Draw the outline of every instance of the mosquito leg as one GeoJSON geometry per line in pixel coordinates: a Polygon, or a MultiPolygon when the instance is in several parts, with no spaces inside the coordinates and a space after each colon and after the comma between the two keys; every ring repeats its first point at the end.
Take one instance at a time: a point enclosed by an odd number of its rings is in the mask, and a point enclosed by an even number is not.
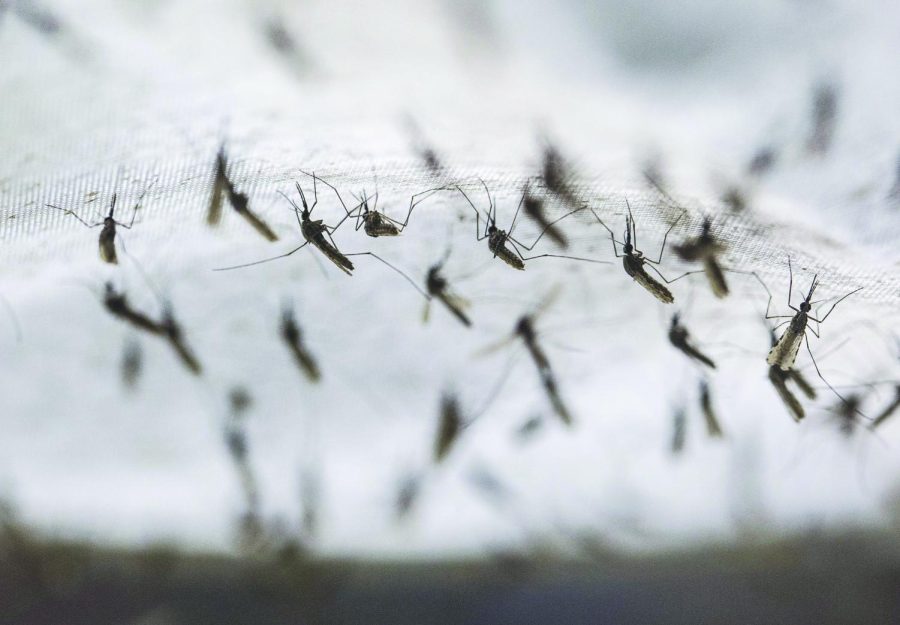
{"type": "MultiPolygon", "coordinates": [[[[348,217],[350,215],[350,211],[348,209],[337,188],[333,185],[322,178],[317,178],[324,184],[333,190],[333,191],[339,200],[348,217]]],[[[306,173],[302,169],[301,172],[306,173]]]]}
{"type": "Polygon", "coordinates": [[[414,208],[421,202],[431,197],[432,194],[436,192],[444,189],[444,187],[440,187],[438,188],[430,189],[411,196],[409,209],[405,219],[402,223],[388,217],[388,219],[397,225],[401,231],[407,226],[409,219],[414,208]],[[429,194],[416,201],[417,196],[429,194]]]}
{"type": "MultiPolygon", "coordinates": [[[[646,259],[654,264],[659,264],[663,255],[666,244],[667,238],[671,232],[681,219],[685,215],[687,211],[683,209],[679,216],[672,224],[666,232],[663,239],[658,258],[654,261],[646,259]]],[[[637,249],[636,230],[635,231],[635,249],[637,249]]]]}
{"type": "MultiPolygon", "coordinates": [[[[842,402],[846,406],[851,405],[846,398],[841,395],[823,376],[813,355],[808,340],[808,335],[804,334],[804,338],[808,352],[818,376],[826,385],[842,402]]],[[[871,420],[868,416],[861,412],[858,408],[854,408],[854,411],[863,417],[867,420],[871,420]]]]}
{"type": "Polygon", "coordinates": [[[662,280],[668,284],[670,284],[683,278],[689,275],[700,273],[704,273],[704,270],[694,270],[686,272],[682,274],[677,277],[670,280],[664,277],[662,273],[654,266],[650,264],[646,266],[653,270],[662,280]]]}
{"type": "Polygon", "coordinates": [[[254,262],[239,265],[213,269],[213,271],[223,271],[237,269],[256,265],[272,261],[289,256],[300,250],[308,244],[308,241],[302,244],[298,247],[284,254],[254,262]]]}
{"type": "Polygon", "coordinates": [[[518,204],[512,221],[508,232],[510,239],[514,230],[516,223],[517,218],[523,204],[525,197],[524,191],[518,204]]]}
{"type": "Polygon", "coordinates": [[[615,257],[620,259],[623,255],[618,254],[618,250],[616,247],[616,242],[613,231],[604,223],[596,213],[593,208],[590,208],[591,213],[592,213],[600,224],[609,232],[611,239],[615,257]]]}
{"type": "Polygon", "coordinates": [[[365,255],[372,256],[399,274],[417,290],[426,300],[431,300],[430,296],[426,293],[405,273],[394,265],[372,252],[363,252],[359,253],[343,254],[347,257],[365,255]]]}
{"type": "Polygon", "coordinates": [[[815,318],[811,317],[809,318],[817,323],[821,323],[825,321],[829,315],[833,312],[835,308],[840,302],[854,294],[860,291],[864,287],[860,287],[843,296],[835,302],[826,314],[820,319],[815,318]]]}
{"type": "Polygon", "coordinates": [[[81,223],[85,226],[89,228],[94,228],[103,225],[102,223],[90,224],[86,222],[73,211],[70,209],[63,208],[55,205],[49,204],[45,204],[45,206],[51,208],[62,211],[74,217],[81,223]]]}
{"type": "Polygon", "coordinates": [[[480,214],[478,210],[464,191],[457,185],[456,188],[464,197],[473,209],[476,215],[476,240],[479,241],[483,240],[487,236],[486,234],[482,235],[480,228],[480,214]]]}

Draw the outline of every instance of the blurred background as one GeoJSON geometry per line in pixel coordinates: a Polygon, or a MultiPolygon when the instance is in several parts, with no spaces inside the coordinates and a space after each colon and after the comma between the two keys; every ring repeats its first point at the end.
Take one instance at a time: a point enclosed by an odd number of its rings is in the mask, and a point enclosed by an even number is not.
{"type": "Polygon", "coordinates": [[[760,0],[735,6],[705,0],[328,2],[322,1],[0,0],[0,578],[0,623],[610,622],[891,622],[900,606],[900,409],[898,413],[900,285],[900,6],[893,2],[760,0]],[[659,271],[669,279],[700,267],[672,253],[711,221],[731,295],[717,299],[702,272],[671,283],[675,304],[662,304],[624,272],[600,219],[621,239],[630,207],[644,255],[655,260],[671,227],[659,271]],[[772,314],[787,315],[790,275],[795,307],[818,275],[817,316],[851,291],[799,352],[796,369],[812,388],[790,387],[805,415],[798,421],[772,381],[766,360],[776,319],[764,320],[771,291],[772,314]],[[345,253],[362,253],[350,278],[310,245],[280,260],[231,271],[212,271],[286,254],[305,241],[286,195],[299,204],[298,183],[345,253]],[[516,271],[494,256],[481,238],[490,200],[495,201],[497,228],[513,231],[524,257],[546,254],[516,271]],[[571,426],[547,391],[547,373],[513,331],[522,315],[531,315],[571,426]],[[404,227],[397,237],[369,237],[353,216],[365,196],[404,227]],[[427,272],[437,266],[472,324],[466,328],[437,297],[426,302],[427,272]],[[107,282],[154,326],[150,332],[111,314],[104,302],[107,282]],[[115,193],[117,264],[98,257],[98,237],[115,193]],[[678,350],[668,337],[675,312],[714,370],[678,350]],[[518,210],[526,187],[565,238],[540,237],[541,221],[518,210]],[[285,338],[286,309],[300,336],[285,338]],[[223,198],[220,218],[209,219],[215,197],[223,198]]]}

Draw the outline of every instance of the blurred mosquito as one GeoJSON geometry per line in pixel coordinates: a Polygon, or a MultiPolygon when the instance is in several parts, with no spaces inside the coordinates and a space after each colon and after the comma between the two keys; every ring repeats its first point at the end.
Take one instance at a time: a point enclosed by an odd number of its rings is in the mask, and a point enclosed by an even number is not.
{"type": "Polygon", "coordinates": [[[546,216],[544,203],[543,199],[531,193],[530,189],[530,185],[526,184],[524,193],[523,208],[525,215],[532,219],[538,226],[546,231],[546,236],[555,242],[561,249],[567,249],[568,245],[567,239],[564,233],[546,216]]]}
{"type": "Polygon", "coordinates": [[[554,290],[543,300],[533,312],[522,315],[517,321],[511,336],[496,344],[485,349],[481,353],[487,353],[508,344],[510,340],[517,338],[521,339],[537,369],[541,383],[555,412],[566,426],[571,426],[573,421],[571,414],[561,398],[556,379],[547,356],[543,349],[538,342],[538,334],[535,328],[536,319],[554,302],[559,290],[554,290]]]}
{"type": "Polygon", "coordinates": [[[530,246],[515,239],[512,235],[517,217],[525,198],[524,193],[511,223],[509,232],[498,228],[496,224],[496,204],[483,180],[481,181],[489,200],[489,208],[483,233],[480,224],[481,214],[464,191],[458,186],[456,187],[476,213],[476,241],[488,240],[488,247],[495,257],[499,258],[512,268],[519,270],[525,270],[525,261],[546,257],[563,258],[603,264],[608,264],[604,261],[554,254],[542,254],[530,257],[523,256],[519,249],[521,247],[531,252],[550,227],[569,216],[587,208],[586,206],[575,209],[552,221],[542,230],[530,246]]]}
{"type": "Polygon", "coordinates": [[[718,261],[718,257],[726,248],[711,234],[711,220],[705,216],[702,222],[700,235],[696,237],[672,246],[673,251],[681,260],[689,262],[701,261],[703,265],[703,269],[714,295],[719,298],[727,297],[729,291],[723,270],[718,261]]]}
{"type": "Polygon", "coordinates": [[[676,312],[672,316],[668,337],[671,344],[689,358],[705,365],[715,370],[716,366],[711,359],[690,343],[690,338],[688,329],[680,323],[680,314],[676,312]]]}
{"type": "Polygon", "coordinates": [[[673,414],[673,425],[671,443],[670,448],[673,455],[679,455],[684,449],[686,438],[686,427],[687,423],[686,412],[683,407],[678,407],[673,414]]]}
{"type": "Polygon", "coordinates": [[[213,186],[207,214],[207,223],[212,226],[217,225],[221,219],[223,199],[226,195],[233,209],[253,227],[258,233],[269,241],[277,241],[278,237],[265,222],[249,209],[249,197],[244,193],[237,190],[227,173],[228,159],[224,143],[222,143],[216,156],[213,186]]]}
{"type": "Polygon", "coordinates": [[[114,316],[125,321],[137,329],[156,335],[161,335],[163,331],[160,324],[143,313],[133,308],[124,293],[117,291],[112,282],[106,282],[103,299],[103,303],[108,312],[114,316]]]}
{"type": "Polygon", "coordinates": [[[419,497],[421,490],[423,478],[421,474],[415,473],[411,473],[404,476],[400,481],[394,504],[396,518],[398,521],[407,517],[412,510],[419,497]]]}
{"type": "Polygon", "coordinates": [[[859,424],[861,411],[860,409],[863,402],[863,398],[860,394],[854,393],[849,395],[837,405],[828,410],[838,418],[839,430],[845,437],[849,437],[854,434],[859,424]]]}
{"type": "Polygon", "coordinates": [[[832,142],[836,123],[838,95],[836,87],[829,83],[824,83],[815,87],[813,95],[812,118],[812,130],[807,142],[807,150],[814,154],[824,154],[829,148],[832,142]]]}
{"type": "Polygon", "coordinates": [[[769,366],[768,375],[769,380],[787,409],[795,421],[799,422],[805,418],[805,412],[803,406],[787,385],[790,371],[783,371],[777,365],[769,366]]]}
{"type": "Polygon", "coordinates": [[[441,463],[448,454],[464,425],[462,414],[456,394],[444,393],[441,398],[439,424],[435,440],[433,457],[435,464],[441,463]]]}
{"type": "Polygon", "coordinates": [[[163,315],[160,324],[160,328],[162,333],[168,340],[170,344],[182,362],[193,374],[198,375],[202,374],[202,366],[184,339],[182,328],[177,322],[172,311],[171,304],[165,301],[163,309],[163,315]]]}
{"type": "Polygon", "coordinates": [[[613,231],[604,223],[592,208],[591,211],[602,226],[609,232],[613,246],[616,258],[622,258],[624,268],[627,274],[656,298],[663,303],[669,304],[674,302],[674,297],[668,288],[649,275],[645,269],[645,265],[650,268],[665,282],[669,284],[685,276],[696,272],[688,272],[672,280],[667,280],[655,266],[660,264],[665,248],[668,236],[686,212],[683,210],[664,235],[658,258],[655,260],[644,257],[643,252],[638,249],[636,229],[629,202],[626,197],[627,214],[626,219],[625,242],[620,242],[615,239],[613,231]],[[623,246],[621,255],[615,244],[623,246]]]}
{"type": "Polygon", "coordinates": [[[871,430],[880,426],[892,416],[900,407],[900,384],[895,386],[895,395],[893,399],[873,420],[870,426],[871,430]]]}
{"type": "MultiPolygon", "coordinates": [[[[766,362],[770,366],[776,366],[785,372],[793,369],[800,346],[805,340],[808,353],[819,377],[837,397],[846,402],[839,392],[823,377],[810,348],[806,332],[807,328],[818,338],[819,334],[818,330],[808,325],[809,320],[814,321],[817,325],[825,321],[839,303],[862,289],[862,287],[856,289],[839,298],[821,319],[810,315],[812,297],[819,282],[816,274],[811,283],[808,293],[798,308],[792,305],[790,299],[793,281],[791,261],[788,257],[789,275],[789,290],[788,305],[791,310],[795,311],[795,315],[769,315],[772,296],[770,291],[765,319],[789,319],[779,325],[788,324],[786,329],[769,352],[766,362]]],[[[768,292],[768,287],[760,281],[768,292]]]]}
{"type": "Polygon", "coordinates": [[[764,146],[757,151],[752,157],[747,166],[747,170],[750,175],[758,177],[768,173],[774,166],[777,160],[778,156],[777,152],[773,146],[764,146]]]}
{"type": "Polygon", "coordinates": [[[321,376],[317,362],[306,346],[300,329],[295,319],[293,310],[289,305],[285,305],[282,310],[280,333],[282,338],[288,346],[298,365],[310,382],[318,382],[321,376]]]}
{"type": "MultiPolygon", "coordinates": [[[[467,327],[471,327],[471,321],[464,311],[468,303],[450,290],[448,282],[442,273],[442,269],[448,258],[449,254],[449,249],[447,254],[437,263],[430,267],[426,276],[426,289],[430,297],[436,299],[441,302],[454,317],[467,327]]],[[[422,320],[428,322],[431,298],[426,302],[422,320]]]]}
{"type": "Polygon", "coordinates": [[[706,380],[701,380],[700,385],[700,401],[701,409],[705,422],[708,435],[712,438],[721,438],[723,433],[718,416],[712,402],[709,386],[706,380]]]}
{"type": "Polygon", "coordinates": [[[440,158],[434,148],[425,140],[421,129],[415,120],[411,115],[406,115],[403,120],[412,139],[413,149],[420,158],[432,175],[437,178],[442,178],[445,172],[445,168],[440,158]]]}
{"type": "Polygon", "coordinates": [[[102,227],[98,240],[99,256],[105,263],[118,264],[118,259],[115,242],[117,226],[130,231],[133,225],[144,196],[156,182],[156,178],[146,189],[142,192],[133,208],[131,220],[127,223],[117,221],[114,217],[117,200],[117,193],[113,193],[108,214],[102,221],[95,223],[88,223],[78,216],[74,211],[51,204],[46,204],[47,207],[62,211],[74,217],[82,224],[88,228],[102,227]]]}
{"type": "Polygon", "coordinates": [[[570,184],[572,176],[569,166],[557,148],[552,144],[548,142],[544,148],[542,156],[541,176],[545,186],[561,200],[571,205],[575,205],[577,200],[570,184]]]}
{"type": "Polygon", "coordinates": [[[730,185],[722,191],[720,199],[731,211],[737,213],[745,211],[748,205],[746,194],[737,185],[730,185]]]}
{"type": "Polygon", "coordinates": [[[259,513],[259,491],[256,478],[249,461],[249,451],[244,423],[245,414],[252,404],[252,398],[244,387],[234,387],[229,394],[230,413],[225,426],[225,439],[226,447],[237,472],[246,507],[241,518],[241,538],[244,548],[256,548],[262,540],[263,529],[259,513]]]}
{"type": "Polygon", "coordinates": [[[143,368],[143,353],[139,342],[132,339],[127,342],[123,350],[121,365],[121,374],[123,385],[128,389],[134,389],[143,368]]]}

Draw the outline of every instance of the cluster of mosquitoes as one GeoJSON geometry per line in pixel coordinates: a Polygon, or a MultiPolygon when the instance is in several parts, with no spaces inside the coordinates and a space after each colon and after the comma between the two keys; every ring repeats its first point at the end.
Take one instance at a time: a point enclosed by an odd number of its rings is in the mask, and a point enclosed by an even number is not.
{"type": "MultiPolygon", "coordinates": [[[[352,257],[370,256],[401,275],[426,301],[424,318],[427,322],[431,303],[436,302],[465,329],[474,326],[466,301],[454,291],[443,270],[450,251],[428,268],[420,283],[371,251],[348,253],[335,242],[334,234],[347,224],[373,238],[397,238],[404,233],[418,204],[440,195],[452,194],[474,214],[475,242],[484,245],[491,256],[513,271],[525,271],[527,263],[551,257],[595,264],[621,263],[626,277],[664,306],[676,302],[669,285],[688,275],[703,273],[715,298],[729,297],[728,273],[752,275],[768,293],[765,317],[772,341],[765,359],[769,382],[788,413],[798,423],[806,417],[803,400],[817,400],[818,390],[795,364],[804,345],[818,376],[839,401],[833,411],[840,417],[841,431],[848,436],[865,420],[872,431],[887,422],[900,408],[900,384],[895,383],[895,396],[872,418],[861,412],[862,394],[843,395],[824,378],[809,346],[808,331],[819,337],[819,328],[840,303],[861,289],[853,290],[837,298],[823,314],[813,311],[819,276],[814,276],[800,302],[793,302],[793,268],[788,257],[790,315],[771,315],[773,295],[758,275],[729,268],[721,260],[728,247],[717,237],[712,219],[704,217],[698,234],[669,246],[679,260],[699,267],[670,279],[659,270],[670,234],[687,212],[682,208],[665,233],[656,256],[646,255],[639,245],[638,227],[627,198],[624,224],[607,224],[590,205],[579,200],[568,165],[554,145],[546,142],[539,174],[535,178],[545,192],[538,192],[526,182],[508,230],[498,225],[497,204],[485,182],[479,181],[487,203],[471,195],[471,185],[448,181],[444,165],[411,117],[407,120],[416,153],[439,185],[411,196],[402,222],[378,208],[378,193],[355,195],[349,207],[337,187],[313,172],[299,171],[308,190],[297,180],[295,197],[279,192],[294,210],[303,243],[282,255],[215,270],[222,271],[247,268],[290,256],[308,246],[350,277],[356,269],[352,257]],[[609,259],[587,258],[566,254],[569,244],[563,222],[579,212],[591,216],[607,233],[611,247],[609,259]],[[329,188],[345,212],[332,226],[312,216],[319,201],[319,185],[329,188]],[[514,228],[521,213],[540,230],[528,245],[514,236],[514,228]],[[551,218],[546,206],[550,197],[567,208],[562,216],[551,218]],[[556,252],[534,253],[540,241],[549,242],[556,252]]],[[[255,547],[268,540],[261,518],[257,483],[249,461],[244,419],[253,402],[248,390],[238,386],[229,392],[230,413],[225,426],[225,445],[236,469],[246,504],[241,523],[241,539],[255,547]]],[[[105,284],[101,302],[108,313],[141,333],[164,340],[191,375],[202,376],[204,366],[187,339],[170,302],[164,300],[159,316],[138,308],[111,282],[105,284]]],[[[564,400],[556,374],[539,337],[538,318],[550,300],[514,320],[511,335],[500,344],[518,339],[529,355],[550,408],[564,427],[571,427],[577,420],[564,400]]],[[[278,241],[278,235],[250,206],[250,196],[239,190],[229,176],[229,156],[224,142],[214,158],[206,221],[211,228],[220,224],[226,204],[268,242],[278,241]]],[[[431,461],[435,467],[444,463],[463,433],[488,407],[467,416],[456,394],[441,393],[431,461]]],[[[72,209],[48,203],[48,207],[65,213],[89,229],[99,228],[98,247],[101,261],[119,265],[116,237],[119,229],[132,229],[148,186],[131,209],[128,222],[117,219],[117,193],[112,195],[107,214],[98,222],[87,222],[72,209]]],[[[838,97],[835,86],[823,83],[814,90],[811,131],[805,146],[810,154],[826,153],[833,139],[838,97]]],[[[302,375],[313,385],[324,375],[289,304],[282,309],[278,334],[302,375]]],[[[716,370],[716,362],[699,347],[677,311],[671,315],[667,338],[674,349],[703,370],[716,370]]],[[[305,67],[305,53],[278,19],[265,23],[265,33],[274,49],[305,67]]],[[[725,435],[714,405],[708,377],[703,375],[699,387],[699,410],[710,438],[725,435]]],[[[316,473],[309,471],[303,477],[303,531],[309,537],[315,532],[318,486],[316,473]]],[[[62,26],[51,14],[23,1],[15,5],[18,16],[46,34],[56,34],[62,26]]],[[[424,473],[409,475],[399,486],[394,505],[399,519],[408,515],[419,495],[424,473]]],[[[140,343],[129,341],[122,357],[122,381],[134,387],[142,370],[140,343]]],[[[778,154],[773,147],[762,147],[747,164],[748,177],[760,177],[774,167],[778,154]]],[[[470,476],[477,487],[499,501],[505,498],[503,485],[484,470],[470,476]]],[[[747,196],[738,184],[724,188],[721,199],[732,211],[746,210],[747,196]]],[[[667,192],[659,173],[651,163],[644,170],[645,179],[674,210],[680,207],[667,192]]],[[[686,416],[683,407],[675,412],[671,451],[678,454],[684,446],[686,416]]],[[[542,426],[543,419],[531,418],[517,430],[520,437],[530,436],[542,426]]],[[[900,160],[891,196],[900,199],[900,160]]],[[[0,16],[7,6],[0,0],[0,16]]]]}
{"type": "MultiPolygon", "coordinates": [[[[444,170],[433,150],[421,150],[420,155],[440,184],[411,196],[402,220],[390,216],[378,206],[378,193],[354,195],[349,207],[337,186],[312,172],[300,170],[294,196],[278,191],[293,209],[303,242],[284,254],[213,271],[244,269],[288,257],[309,246],[348,277],[356,270],[352,257],[370,256],[399,274],[425,299],[425,322],[432,302],[438,304],[465,329],[475,324],[464,299],[456,293],[442,270],[450,252],[428,268],[420,283],[371,251],[347,253],[338,244],[333,235],[347,224],[373,238],[399,238],[410,225],[417,206],[441,194],[457,200],[464,211],[474,214],[474,242],[485,246],[489,255],[511,271],[524,271],[529,263],[550,257],[597,264],[621,263],[624,276],[649,296],[667,307],[676,301],[670,285],[690,274],[703,274],[714,297],[721,299],[730,296],[728,274],[752,275],[768,293],[765,318],[772,342],[765,358],[769,382],[790,416],[799,423],[806,415],[803,399],[815,400],[819,392],[795,364],[804,345],[818,376],[840,401],[835,411],[842,419],[842,431],[847,434],[866,419],[871,430],[880,427],[900,408],[900,384],[896,384],[896,396],[872,418],[861,412],[862,395],[843,395],[823,377],[809,344],[808,331],[819,337],[819,329],[840,303],[861,289],[842,294],[822,314],[813,310],[819,279],[815,275],[799,302],[791,301],[794,280],[791,259],[787,258],[790,315],[771,315],[773,294],[757,274],[728,268],[721,260],[728,247],[717,237],[712,219],[704,217],[698,233],[668,246],[680,260],[698,267],[671,279],[660,270],[670,234],[686,213],[655,179],[649,181],[677,215],[663,236],[658,252],[651,257],[640,248],[638,227],[628,199],[620,237],[590,204],[579,201],[569,166],[552,143],[545,144],[540,173],[524,185],[508,230],[498,225],[497,204],[484,180],[467,186],[485,191],[483,204],[461,183],[445,181],[444,170]],[[566,254],[570,245],[564,228],[566,219],[581,212],[605,231],[601,236],[609,239],[609,258],[588,258],[566,254]],[[313,216],[319,202],[320,185],[337,199],[344,215],[332,226],[313,216]],[[520,213],[532,220],[539,233],[529,244],[513,235],[520,213]],[[559,217],[551,218],[546,204],[553,198],[566,208],[559,217]],[[540,241],[549,241],[556,251],[535,253],[540,241]]],[[[134,306],[126,294],[109,281],[105,284],[101,302],[108,313],[141,333],[165,340],[189,373],[199,376],[204,372],[201,360],[192,349],[170,303],[164,300],[158,317],[134,306]]],[[[226,446],[239,474],[246,505],[241,534],[257,542],[264,533],[260,519],[256,481],[249,464],[243,418],[253,400],[245,389],[237,387],[230,394],[231,415],[226,428],[226,446]]],[[[550,408],[564,427],[571,427],[577,420],[563,398],[556,374],[539,337],[538,317],[550,300],[513,321],[511,335],[500,344],[518,339],[529,355],[550,408]]],[[[238,189],[230,177],[227,147],[222,143],[214,159],[205,221],[212,228],[221,222],[226,204],[266,241],[278,241],[278,235],[251,209],[249,196],[238,189]]],[[[434,467],[444,462],[467,427],[483,414],[466,415],[455,393],[441,394],[432,456],[434,467]]],[[[106,216],[96,222],[86,221],[71,209],[50,203],[47,208],[65,213],[87,228],[99,228],[98,253],[103,262],[118,265],[117,230],[131,228],[151,183],[138,198],[127,222],[117,219],[117,195],[113,193],[106,216]]],[[[304,378],[316,385],[324,375],[290,306],[282,308],[279,336],[304,378]]],[[[677,311],[672,314],[667,336],[672,347],[703,370],[716,370],[716,362],[700,348],[677,311]]],[[[709,437],[723,437],[724,431],[714,406],[709,379],[701,376],[698,405],[709,437]]],[[[422,482],[422,473],[403,482],[395,500],[398,517],[409,513],[422,482]]],[[[123,381],[133,386],[141,370],[140,348],[133,342],[127,345],[122,363],[123,381]]],[[[315,478],[308,475],[308,500],[303,524],[311,534],[315,525],[315,478]]],[[[673,453],[684,447],[684,409],[674,415],[673,453]]],[[[527,437],[541,426],[539,418],[522,425],[519,434],[527,437]]]]}

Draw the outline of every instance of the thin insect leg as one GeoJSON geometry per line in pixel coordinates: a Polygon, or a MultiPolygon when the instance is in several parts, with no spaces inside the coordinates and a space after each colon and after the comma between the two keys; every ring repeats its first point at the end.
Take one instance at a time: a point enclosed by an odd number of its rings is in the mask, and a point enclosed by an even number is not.
{"type": "Polygon", "coordinates": [[[438,191],[446,189],[446,187],[438,187],[415,194],[411,196],[409,209],[406,218],[402,223],[385,215],[388,219],[400,227],[401,231],[406,227],[410,218],[412,210],[421,202],[429,198],[433,194],[438,191]],[[425,194],[429,194],[425,197],[414,201],[415,198],[425,194]]]}
{"type": "Polygon", "coordinates": [[[858,292],[864,288],[860,287],[845,295],[836,301],[822,319],[818,319],[810,316],[809,318],[817,323],[821,323],[825,321],[839,303],[850,296],[858,292]]]}
{"type": "MultiPolygon", "coordinates": [[[[654,260],[648,258],[646,259],[648,263],[656,264],[660,264],[663,255],[667,240],[667,238],[671,232],[685,214],[688,211],[683,210],[678,217],[672,224],[666,232],[663,239],[658,258],[654,260]]],[[[635,249],[637,249],[636,236],[636,229],[634,233],[635,239],[635,249]]],[[[634,224],[633,220],[631,224],[634,224]]]]}
{"type": "Polygon", "coordinates": [[[589,208],[585,206],[566,213],[562,216],[548,223],[541,231],[537,237],[530,246],[524,244],[510,236],[508,238],[516,244],[529,251],[531,251],[548,230],[554,225],[560,221],[571,215],[589,208]]]}
{"type": "MultiPolygon", "coordinates": [[[[593,263],[598,264],[614,264],[610,261],[607,261],[595,259],[549,253],[528,257],[524,257],[519,253],[520,258],[525,261],[528,261],[540,258],[548,257],[553,258],[559,258],[593,263]]],[[[518,254],[518,249],[516,249],[516,250],[518,254]]]]}
{"type": "Polygon", "coordinates": [[[302,228],[302,223],[300,215],[300,209],[294,201],[284,193],[280,191],[276,191],[289,202],[292,206],[294,210],[298,223],[302,228]]]}
{"type": "Polygon", "coordinates": [[[670,284],[683,278],[689,275],[700,273],[704,273],[704,270],[694,270],[686,272],[671,280],[667,279],[656,267],[651,264],[647,265],[647,267],[655,272],[662,280],[668,284],[670,284]]]}
{"type": "Polygon", "coordinates": [[[779,328],[789,323],[794,318],[791,316],[783,316],[788,320],[781,322],[772,328],[773,333],[779,329],[779,328]]]}
{"type": "Polygon", "coordinates": [[[480,241],[486,238],[487,234],[482,235],[480,227],[480,214],[478,210],[464,191],[457,185],[456,188],[464,197],[473,209],[476,215],[476,240],[480,241]]]}
{"type": "Polygon", "coordinates": [[[609,232],[614,250],[614,254],[616,258],[620,258],[624,255],[618,253],[618,249],[616,248],[616,244],[625,245],[615,240],[613,231],[604,223],[596,213],[592,207],[590,210],[600,224],[609,232]]]}
{"type": "Polygon", "coordinates": [[[495,199],[492,198],[489,190],[485,182],[481,177],[479,179],[485,191],[489,201],[489,207],[488,216],[490,225],[496,225],[496,208],[495,199]]]}
{"type": "Polygon", "coordinates": [[[811,325],[807,325],[807,328],[815,335],[818,340],[820,337],[818,330],[813,328],[811,325]]]}
{"type": "MultiPolygon", "coordinates": [[[[851,405],[846,398],[841,395],[823,376],[813,355],[808,340],[808,335],[804,334],[804,338],[808,352],[818,376],[835,395],[842,401],[845,406],[851,405]]],[[[858,408],[854,408],[854,411],[866,419],[870,420],[868,416],[861,412],[858,408]]]]}
{"type": "Polygon", "coordinates": [[[51,208],[55,209],[60,210],[74,217],[85,226],[89,228],[93,228],[98,227],[104,225],[101,223],[90,224],[85,221],[74,212],[70,209],[63,208],[55,205],[49,204],[45,204],[45,206],[51,208]]]}
{"type": "Polygon", "coordinates": [[[366,201],[366,198],[363,191],[363,197],[361,198],[357,196],[351,192],[351,194],[358,203],[353,209],[356,213],[354,227],[354,231],[358,231],[364,223],[363,218],[363,211],[361,210],[366,201]]]}
{"type": "Polygon", "coordinates": [[[324,225],[327,232],[332,233],[336,231],[342,224],[345,221],[352,216],[349,212],[342,218],[338,221],[336,225],[332,226],[324,225]]]}
{"type": "Polygon", "coordinates": [[[159,176],[158,174],[154,179],[140,195],[133,209],[131,221],[126,225],[120,222],[116,222],[117,225],[126,229],[131,229],[134,224],[138,211],[142,206],[143,199],[147,192],[149,192],[158,180],[159,176]]]}
{"type": "Polygon", "coordinates": [[[389,262],[385,260],[376,254],[371,252],[363,252],[359,253],[344,254],[348,257],[351,256],[368,255],[375,258],[402,276],[428,301],[432,298],[426,293],[406,274],[401,270],[389,262]]]}
{"type": "Polygon", "coordinates": [[[796,311],[797,309],[793,307],[791,303],[792,291],[792,284],[793,280],[791,259],[788,255],[789,275],[789,282],[788,301],[788,305],[791,309],[796,311]]]}
{"type": "MultiPolygon", "coordinates": [[[[321,178],[317,178],[332,189],[338,198],[348,216],[350,215],[350,211],[348,209],[337,188],[330,183],[325,180],[321,178]]],[[[301,169],[300,171],[303,173],[308,173],[301,169]]]]}
{"type": "Polygon", "coordinates": [[[518,204],[512,221],[509,228],[508,234],[511,239],[513,233],[518,215],[524,202],[525,196],[524,191],[518,204]]]}
{"type": "Polygon", "coordinates": [[[298,247],[284,254],[277,256],[250,263],[234,266],[213,269],[213,271],[223,271],[236,269],[253,266],[272,261],[289,256],[300,250],[308,244],[308,241],[302,244],[298,247]]]}

